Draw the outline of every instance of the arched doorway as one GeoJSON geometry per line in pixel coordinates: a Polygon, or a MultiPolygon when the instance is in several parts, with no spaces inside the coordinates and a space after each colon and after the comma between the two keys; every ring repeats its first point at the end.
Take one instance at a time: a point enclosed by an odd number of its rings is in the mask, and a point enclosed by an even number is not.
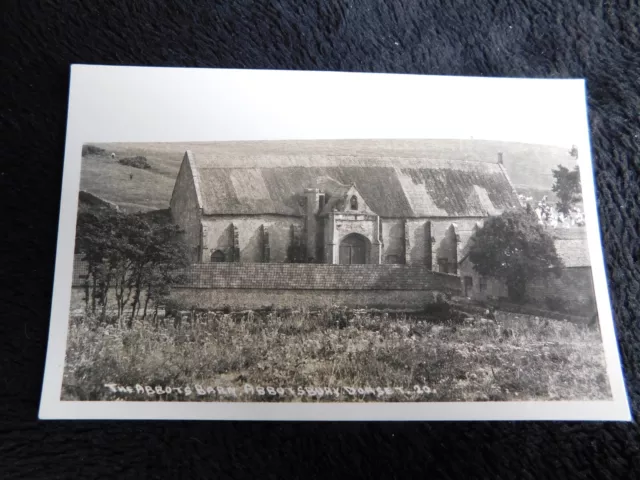
{"type": "Polygon", "coordinates": [[[215,251],[211,253],[211,262],[214,263],[218,263],[225,262],[225,255],[222,251],[218,250],[215,251]]]}
{"type": "Polygon", "coordinates": [[[362,264],[367,264],[368,246],[368,241],[364,236],[354,233],[348,235],[341,241],[339,249],[339,263],[343,265],[362,264]]]}

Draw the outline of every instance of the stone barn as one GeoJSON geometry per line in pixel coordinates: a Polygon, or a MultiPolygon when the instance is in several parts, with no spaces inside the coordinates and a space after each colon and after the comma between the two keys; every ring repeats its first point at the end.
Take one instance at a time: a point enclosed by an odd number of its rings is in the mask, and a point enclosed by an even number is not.
{"type": "MultiPolygon", "coordinates": [[[[559,276],[551,275],[546,278],[533,279],[527,284],[526,297],[527,303],[543,309],[556,310],[568,307],[579,313],[587,314],[596,310],[595,301],[595,294],[586,232],[584,228],[554,229],[549,228],[549,233],[553,238],[558,256],[562,259],[564,266],[559,276]]],[[[462,295],[475,300],[484,301],[490,298],[507,298],[508,293],[506,284],[501,279],[480,276],[473,268],[472,264],[466,254],[466,247],[460,262],[460,271],[462,291],[462,295]]]]}
{"type": "Polygon", "coordinates": [[[200,152],[197,146],[185,152],[169,205],[173,221],[182,227],[194,262],[365,264],[395,264],[422,265],[436,271],[457,274],[459,253],[475,227],[488,216],[519,205],[518,196],[500,161],[456,161],[410,156],[359,154],[357,150],[337,152],[324,151],[321,146],[303,154],[288,150],[284,141],[282,148],[276,153],[216,150],[210,146],[200,152]]]}

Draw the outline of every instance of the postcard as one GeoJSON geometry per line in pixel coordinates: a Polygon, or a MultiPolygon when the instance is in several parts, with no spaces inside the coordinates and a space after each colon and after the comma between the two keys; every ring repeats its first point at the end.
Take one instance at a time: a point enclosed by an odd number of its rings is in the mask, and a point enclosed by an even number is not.
{"type": "Polygon", "coordinates": [[[69,107],[50,332],[40,410],[41,419],[336,420],[631,420],[608,291],[597,213],[584,80],[567,79],[516,79],[329,72],[196,69],[72,65],[69,107]]]}

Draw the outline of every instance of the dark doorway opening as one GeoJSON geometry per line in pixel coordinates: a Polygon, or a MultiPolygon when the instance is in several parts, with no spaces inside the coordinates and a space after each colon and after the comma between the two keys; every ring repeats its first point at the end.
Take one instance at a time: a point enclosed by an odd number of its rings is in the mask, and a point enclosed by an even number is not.
{"type": "Polygon", "coordinates": [[[464,279],[464,296],[467,297],[471,296],[472,291],[473,287],[473,278],[469,276],[465,276],[464,279]]]}
{"type": "Polygon", "coordinates": [[[218,250],[215,250],[211,255],[211,262],[214,263],[220,263],[225,262],[225,255],[222,251],[218,250]]]}
{"type": "Polygon", "coordinates": [[[366,264],[367,250],[367,239],[361,235],[357,234],[350,234],[344,238],[340,244],[339,253],[339,263],[343,265],[362,264],[366,264]]]}

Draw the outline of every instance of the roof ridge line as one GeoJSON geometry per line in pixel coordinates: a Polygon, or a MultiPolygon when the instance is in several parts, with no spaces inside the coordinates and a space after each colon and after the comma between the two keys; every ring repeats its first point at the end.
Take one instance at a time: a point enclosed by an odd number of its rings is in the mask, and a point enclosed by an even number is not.
{"type": "MultiPolygon", "coordinates": [[[[368,156],[368,158],[393,159],[414,159],[418,161],[424,160],[428,161],[466,164],[477,164],[497,166],[499,165],[491,161],[463,159],[450,159],[440,158],[418,157],[382,156],[376,156],[374,157],[368,156]]],[[[221,168],[244,169],[271,168],[310,168],[305,165],[279,165],[275,166],[251,165],[223,165],[219,166],[213,165],[199,166],[200,169],[216,169],[221,168]]],[[[266,157],[303,157],[302,155],[263,155],[239,156],[233,155],[234,159],[266,157]]],[[[318,156],[336,158],[362,158],[353,154],[352,156],[342,155],[316,155],[318,156]]],[[[348,165],[326,165],[319,163],[312,166],[315,167],[350,166],[348,165]]],[[[372,167],[379,167],[384,166],[394,168],[394,165],[372,165],[372,167]]],[[[304,155],[305,157],[311,157],[315,155],[304,155]]],[[[366,167],[366,165],[357,165],[361,167],[366,167]]]]}

